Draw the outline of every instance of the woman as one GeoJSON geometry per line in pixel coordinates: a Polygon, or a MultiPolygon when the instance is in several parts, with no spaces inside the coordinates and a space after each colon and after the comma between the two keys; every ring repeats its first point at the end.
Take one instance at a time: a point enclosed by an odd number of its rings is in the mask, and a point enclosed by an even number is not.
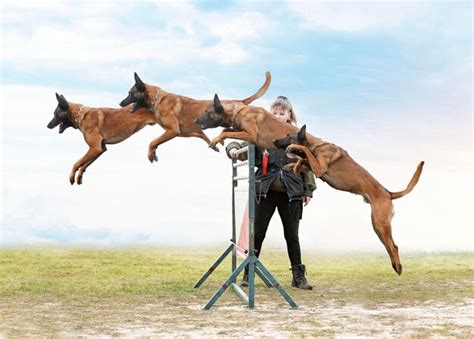
{"type": "MultiPolygon", "coordinates": [[[[302,216],[303,202],[305,206],[310,202],[313,192],[316,188],[314,176],[311,172],[295,174],[291,171],[284,169],[285,165],[292,161],[287,155],[285,150],[279,149],[269,150],[267,172],[264,176],[262,169],[262,161],[264,154],[268,150],[256,149],[255,164],[257,166],[256,179],[255,233],[255,244],[256,256],[260,255],[262,246],[270,220],[277,208],[283,224],[285,238],[293,276],[292,286],[302,289],[311,290],[312,286],[308,284],[305,275],[305,267],[302,263],[298,232],[299,228],[299,221],[302,216]]],[[[292,124],[296,124],[296,116],[288,99],[280,95],[271,106],[271,111],[279,120],[292,124]]],[[[246,160],[246,154],[235,155],[235,152],[247,144],[232,142],[226,148],[228,157],[246,160]]],[[[241,285],[248,286],[248,272],[246,268],[241,285]]]]}

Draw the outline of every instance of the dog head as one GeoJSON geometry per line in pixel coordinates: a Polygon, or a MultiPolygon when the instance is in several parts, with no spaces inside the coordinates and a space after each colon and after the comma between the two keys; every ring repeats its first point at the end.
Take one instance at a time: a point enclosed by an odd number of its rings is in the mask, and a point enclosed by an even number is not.
{"type": "Polygon", "coordinates": [[[63,133],[66,128],[73,126],[69,119],[68,114],[69,104],[64,96],[56,93],[56,97],[58,101],[58,105],[55,110],[53,119],[48,123],[47,128],[52,129],[59,125],[59,133],[63,133]]]}
{"type": "MultiPolygon", "coordinates": [[[[299,131],[298,132],[298,133],[289,134],[288,133],[286,137],[279,139],[273,140],[273,144],[278,148],[282,149],[286,149],[289,145],[294,144],[306,145],[307,141],[306,132],[306,125],[303,125],[299,131]]],[[[295,153],[298,154],[298,152],[295,153]]]]}
{"type": "Polygon", "coordinates": [[[217,94],[215,94],[213,104],[212,106],[205,110],[205,112],[198,118],[195,121],[203,130],[209,128],[213,128],[221,126],[224,127],[229,127],[225,122],[225,111],[223,106],[221,103],[219,98],[217,94]]]}
{"type": "Polygon", "coordinates": [[[146,87],[144,82],[140,79],[136,72],[134,73],[135,85],[130,89],[127,97],[120,102],[120,107],[124,107],[132,103],[134,104],[132,111],[133,113],[140,108],[149,108],[146,102],[147,96],[146,87]]]}
{"type": "Polygon", "coordinates": [[[279,139],[273,140],[274,145],[278,148],[285,149],[289,146],[289,145],[294,144],[306,145],[307,138],[306,137],[306,125],[303,125],[298,132],[298,133],[289,134],[288,133],[286,137],[279,139]]]}

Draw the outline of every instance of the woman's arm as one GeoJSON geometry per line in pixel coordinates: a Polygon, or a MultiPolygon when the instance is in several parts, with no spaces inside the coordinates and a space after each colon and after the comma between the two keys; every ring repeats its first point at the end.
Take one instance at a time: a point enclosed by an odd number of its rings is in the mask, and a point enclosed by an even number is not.
{"type": "Polygon", "coordinates": [[[313,191],[317,188],[314,175],[312,172],[302,172],[303,182],[303,186],[304,190],[303,192],[303,196],[312,198],[311,197],[313,196],[313,191]]]}
{"type": "Polygon", "coordinates": [[[226,147],[226,153],[228,157],[232,159],[235,158],[241,161],[244,161],[248,159],[248,155],[247,152],[241,153],[238,155],[234,156],[232,153],[246,146],[250,143],[246,142],[241,142],[243,143],[235,142],[230,142],[226,147]]]}

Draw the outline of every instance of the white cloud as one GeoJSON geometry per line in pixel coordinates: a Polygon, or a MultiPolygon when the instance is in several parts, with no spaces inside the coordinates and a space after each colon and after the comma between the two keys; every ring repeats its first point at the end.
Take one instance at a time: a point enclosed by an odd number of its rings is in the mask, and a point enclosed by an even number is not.
{"type": "Polygon", "coordinates": [[[403,5],[399,2],[374,2],[346,1],[330,2],[332,1],[288,1],[288,9],[302,20],[301,25],[306,28],[321,30],[330,30],[354,32],[395,27],[402,25],[406,20],[410,19],[417,14],[421,6],[419,3],[412,3],[404,2],[403,5]]]}
{"type": "Polygon", "coordinates": [[[43,2],[39,5],[28,7],[21,4],[10,3],[3,7],[4,17],[3,44],[8,48],[3,48],[3,62],[11,68],[29,72],[48,69],[58,71],[84,69],[87,75],[93,77],[114,75],[102,72],[105,65],[147,64],[151,67],[156,64],[177,65],[202,61],[226,65],[238,64],[249,58],[250,51],[249,47],[262,39],[261,33],[270,26],[270,21],[263,15],[256,12],[245,10],[237,14],[233,11],[216,13],[203,11],[191,2],[165,2],[134,4],[133,2],[117,3],[108,2],[100,4],[85,2],[78,6],[71,3],[43,2]],[[151,29],[153,25],[140,25],[137,18],[129,18],[140,5],[154,5],[156,24],[160,29],[151,29]]]}

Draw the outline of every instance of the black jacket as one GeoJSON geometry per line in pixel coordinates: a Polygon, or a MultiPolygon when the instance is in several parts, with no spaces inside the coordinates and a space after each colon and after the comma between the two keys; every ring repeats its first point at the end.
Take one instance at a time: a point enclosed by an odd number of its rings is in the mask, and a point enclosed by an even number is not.
{"type": "MultiPolygon", "coordinates": [[[[285,150],[279,149],[269,150],[269,159],[268,163],[267,174],[263,176],[262,168],[263,150],[255,147],[255,163],[257,170],[255,174],[256,186],[256,193],[257,197],[265,197],[270,189],[274,189],[282,186],[281,191],[286,191],[290,201],[300,199],[304,196],[312,197],[312,193],[316,188],[314,176],[311,172],[295,174],[293,171],[283,169],[284,166],[294,160],[288,157],[285,150]]],[[[239,149],[245,146],[245,143],[241,144],[236,142],[232,142],[226,147],[227,155],[231,149],[239,149]]],[[[247,160],[247,154],[243,153],[239,156],[239,160],[247,160]]]]}

